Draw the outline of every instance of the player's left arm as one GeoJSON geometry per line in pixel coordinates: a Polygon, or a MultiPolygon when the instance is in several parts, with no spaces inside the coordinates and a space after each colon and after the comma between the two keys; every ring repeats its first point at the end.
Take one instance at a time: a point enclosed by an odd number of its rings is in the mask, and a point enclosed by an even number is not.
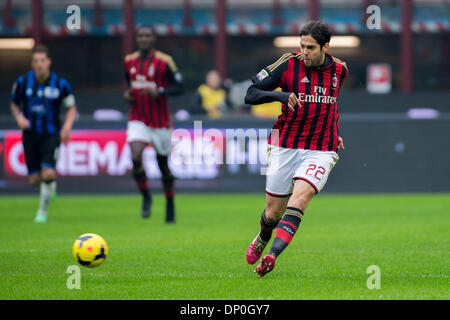
{"type": "MultiPolygon", "coordinates": [[[[342,72],[341,76],[340,85],[341,86],[346,78],[347,78],[348,74],[348,68],[345,62],[343,64],[342,72]]],[[[338,136],[338,144],[337,148],[339,152],[339,150],[343,150],[345,149],[344,145],[344,141],[342,137],[340,136],[338,136]]]]}
{"type": "Polygon", "coordinates": [[[68,142],[70,138],[70,134],[74,123],[75,122],[77,113],[75,104],[74,106],[69,107],[66,112],[66,117],[60,134],[61,140],[62,143],[66,143],[68,142]]]}
{"type": "Polygon", "coordinates": [[[340,149],[344,150],[345,149],[343,139],[341,136],[338,136],[338,150],[342,150],[340,149]]]}
{"type": "Polygon", "coordinates": [[[340,86],[341,86],[346,78],[347,78],[348,74],[348,68],[346,63],[344,62],[342,62],[342,70],[340,82],[340,86]]]}
{"type": "Polygon", "coordinates": [[[169,85],[168,87],[159,87],[158,90],[159,95],[179,95],[183,93],[184,91],[183,80],[182,76],[175,63],[171,57],[169,57],[167,61],[167,74],[169,85]]]}
{"type": "Polygon", "coordinates": [[[67,143],[70,138],[70,134],[77,115],[77,110],[74,96],[71,88],[69,84],[65,79],[61,79],[61,86],[62,94],[61,92],[62,101],[62,105],[66,108],[66,113],[65,120],[60,133],[61,143],[67,143]]]}

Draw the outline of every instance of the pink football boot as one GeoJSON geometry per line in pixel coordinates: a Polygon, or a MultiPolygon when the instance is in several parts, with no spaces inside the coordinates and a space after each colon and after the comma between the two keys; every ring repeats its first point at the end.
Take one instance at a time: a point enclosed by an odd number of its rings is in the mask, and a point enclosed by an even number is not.
{"type": "Polygon", "coordinates": [[[262,258],[260,264],[255,268],[254,272],[258,273],[259,277],[263,277],[266,274],[273,270],[275,266],[275,257],[272,255],[268,254],[262,258]]]}
{"type": "Polygon", "coordinates": [[[258,234],[247,249],[246,258],[248,263],[252,265],[256,263],[261,256],[263,251],[265,248],[267,244],[267,242],[262,241],[259,236],[259,232],[258,234]]]}

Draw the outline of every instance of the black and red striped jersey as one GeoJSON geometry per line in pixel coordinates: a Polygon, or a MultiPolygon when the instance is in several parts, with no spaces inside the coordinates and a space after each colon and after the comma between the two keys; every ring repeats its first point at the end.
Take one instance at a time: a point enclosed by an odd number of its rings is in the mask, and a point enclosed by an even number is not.
{"type": "MultiPolygon", "coordinates": [[[[285,54],[274,63],[268,66],[252,78],[253,84],[247,94],[248,97],[254,88],[267,91],[280,87],[283,92],[273,92],[270,96],[264,95],[257,99],[258,103],[277,100],[282,102],[282,113],[274,125],[269,140],[269,144],[286,148],[328,151],[337,151],[339,127],[338,105],[337,101],[340,89],[349,72],[346,63],[326,53],[324,64],[318,67],[308,67],[303,63],[302,52],[285,54]],[[291,110],[286,104],[291,93],[295,94],[301,102],[301,106],[291,110]]],[[[246,102],[252,102],[250,98],[246,97],[246,102]]]]}
{"type": "Polygon", "coordinates": [[[142,121],[150,127],[157,128],[171,128],[172,124],[168,102],[168,95],[174,94],[178,94],[182,92],[182,78],[173,59],[168,55],[154,49],[147,57],[141,57],[139,51],[125,56],[125,75],[131,94],[135,99],[130,107],[129,116],[130,121],[135,120],[142,121]],[[142,89],[156,87],[160,94],[156,98],[152,98],[148,95],[142,93],[142,89]]]}

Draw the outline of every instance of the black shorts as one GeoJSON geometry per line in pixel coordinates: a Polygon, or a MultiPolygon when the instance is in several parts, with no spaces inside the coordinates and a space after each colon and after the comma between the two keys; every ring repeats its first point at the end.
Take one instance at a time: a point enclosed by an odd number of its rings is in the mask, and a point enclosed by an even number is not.
{"type": "Polygon", "coordinates": [[[60,142],[60,138],[59,134],[38,134],[31,131],[23,131],[23,136],[22,140],[24,149],[25,159],[28,171],[28,175],[31,175],[40,172],[43,167],[55,169],[57,160],[60,142]]]}

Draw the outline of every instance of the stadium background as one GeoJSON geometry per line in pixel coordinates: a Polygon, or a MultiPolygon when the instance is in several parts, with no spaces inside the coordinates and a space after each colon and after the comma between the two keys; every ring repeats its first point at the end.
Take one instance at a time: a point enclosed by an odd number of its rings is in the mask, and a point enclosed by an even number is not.
{"type": "MultiPolygon", "coordinates": [[[[450,168],[448,164],[450,112],[449,74],[450,32],[448,1],[430,0],[374,1],[320,0],[0,0],[0,261],[0,299],[76,299],[261,300],[270,305],[270,317],[279,319],[286,310],[306,310],[304,301],[287,304],[288,300],[327,299],[449,299],[450,168]],[[331,53],[348,63],[350,74],[339,97],[340,127],[346,148],[321,194],[310,204],[295,239],[278,259],[276,269],[260,280],[245,260],[245,251],[258,230],[265,199],[264,186],[265,134],[275,120],[261,117],[253,107],[242,105],[242,95],[250,77],[285,53],[298,48],[278,48],[274,43],[276,37],[297,35],[302,23],[313,18],[325,19],[337,35],[358,37],[358,47],[337,48],[332,42],[331,53]],[[158,48],[173,56],[184,77],[186,94],[170,99],[175,129],[186,129],[192,142],[204,142],[203,150],[175,142],[172,160],[195,158],[199,165],[170,165],[178,178],[176,185],[177,220],[175,224],[165,224],[165,200],[160,187],[153,149],[147,149],[145,160],[154,196],[151,219],[143,220],[139,214],[141,202],[130,172],[131,162],[125,140],[127,106],[123,99],[123,55],[133,50],[133,27],[143,23],[154,25],[159,35],[158,48]],[[62,146],[58,166],[58,195],[50,205],[48,223],[34,224],[33,215],[39,203],[39,191],[28,185],[18,129],[9,111],[9,96],[13,80],[29,69],[30,49],[5,49],[11,38],[30,39],[49,46],[55,71],[69,80],[73,87],[79,112],[70,144],[62,146]],[[189,103],[198,86],[204,81],[205,73],[215,67],[234,83],[238,102],[217,120],[196,114],[189,103]],[[78,266],[70,251],[76,238],[87,232],[99,233],[107,242],[111,252],[103,266],[94,269],[80,268],[80,290],[71,288],[69,268],[78,266]],[[81,29],[69,31],[66,27],[68,5],[78,5],[81,10],[81,29]],[[368,30],[366,8],[377,4],[382,12],[380,29],[368,30]],[[206,133],[243,129],[232,133],[246,139],[216,139],[213,145],[206,133]],[[208,165],[207,160],[225,158],[233,159],[230,164],[208,165]],[[384,94],[369,93],[368,87],[388,89],[384,94]],[[372,267],[379,267],[379,287],[375,286],[377,275],[369,272],[372,267]],[[202,131],[195,127],[194,120],[201,120],[202,131]],[[279,309],[272,300],[281,300],[279,309]],[[390,69],[391,83],[385,73],[390,69]]],[[[149,306],[155,314],[160,309],[169,318],[179,318],[181,301],[165,304],[158,301],[149,306]]],[[[329,310],[335,316],[339,308],[320,308],[310,303],[315,313],[329,310]]],[[[190,304],[209,306],[209,300],[190,304]]]]}
{"type": "MultiPolygon", "coordinates": [[[[158,35],[157,48],[173,57],[183,75],[185,87],[185,94],[169,99],[175,127],[191,130],[192,139],[201,139],[193,134],[194,120],[201,120],[203,130],[210,128],[225,129],[269,129],[275,120],[253,115],[251,106],[235,104],[219,119],[210,119],[191,110],[189,101],[209,70],[218,69],[224,78],[243,88],[251,76],[286,52],[299,50],[274,46],[275,37],[297,35],[302,24],[312,18],[319,18],[330,24],[334,34],[357,36],[360,42],[358,47],[331,48],[330,53],[347,62],[350,72],[339,99],[341,133],[347,146],[325,188],[325,192],[450,192],[450,168],[446,163],[449,157],[450,89],[450,30],[448,1],[394,1],[236,0],[153,0],[64,1],[58,0],[5,0],[0,3],[0,36],[3,40],[11,38],[33,38],[35,43],[43,43],[50,48],[54,71],[67,78],[74,88],[79,115],[70,144],[62,147],[58,168],[60,193],[135,193],[136,189],[129,171],[131,164],[124,141],[128,107],[122,97],[123,85],[123,56],[134,49],[134,27],[144,23],[154,25],[158,35]],[[368,93],[368,67],[375,63],[389,64],[391,72],[391,89],[387,94],[368,93]],[[381,8],[381,29],[367,29],[367,7],[373,3],[381,8]],[[81,10],[81,26],[79,30],[67,30],[68,5],[78,5],[81,10]]],[[[265,139],[261,137],[247,137],[243,145],[239,139],[224,140],[224,148],[205,148],[201,164],[172,167],[178,178],[177,190],[181,192],[241,191],[264,192],[264,177],[260,172],[265,162],[265,139]],[[232,150],[237,157],[231,164],[206,164],[207,157],[226,157],[232,150]],[[256,157],[256,163],[248,163],[256,157]]],[[[30,49],[14,49],[0,48],[0,193],[34,193],[27,183],[19,132],[9,112],[9,93],[14,80],[29,69],[30,49]]],[[[151,181],[159,177],[153,150],[149,148],[144,156],[151,181]]],[[[198,151],[178,146],[173,151],[178,156],[197,155],[198,151]]],[[[158,190],[161,183],[157,182],[151,185],[158,190]]]]}

